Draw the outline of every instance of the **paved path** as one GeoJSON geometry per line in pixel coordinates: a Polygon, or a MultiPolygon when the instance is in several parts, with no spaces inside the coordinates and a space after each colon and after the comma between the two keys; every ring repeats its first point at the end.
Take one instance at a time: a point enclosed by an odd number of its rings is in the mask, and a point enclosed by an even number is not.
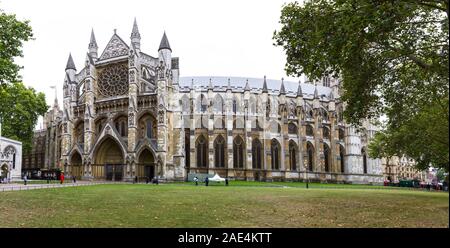
{"type": "Polygon", "coordinates": [[[29,184],[25,185],[22,183],[18,183],[0,184],[0,192],[11,191],[29,190],[34,189],[58,188],[65,187],[87,186],[91,185],[106,184],[117,183],[119,182],[99,182],[81,181],[77,181],[77,183],[67,183],[61,184],[57,183],[43,184],[29,184]]]}

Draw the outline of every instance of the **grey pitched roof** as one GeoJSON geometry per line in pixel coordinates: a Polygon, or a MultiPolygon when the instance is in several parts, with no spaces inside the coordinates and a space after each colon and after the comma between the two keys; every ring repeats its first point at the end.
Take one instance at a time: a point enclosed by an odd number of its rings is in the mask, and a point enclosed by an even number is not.
{"type": "MultiPolygon", "coordinates": [[[[221,77],[197,76],[195,77],[180,77],[179,84],[181,88],[203,88],[207,89],[209,85],[209,81],[210,77],[214,89],[220,89],[224,90],[228,88],[239,90],[244,90],[247,82],[251,90],[263,90],[265,84],[268,93],[280,93],[281,80],[276,80],[260,78],[229,77],[221,77]]],[[[313,97],[315,90],[315,85],[308,83],[302,83],[290,81],[283,81],[286,94],[297,95],[299,91],[299,86],[303,96],[309,95],[313,97]]],[[[332,88],[321,86],[317,86],[317,94],[320,96],[328,96],[332,88]]]]}
{"type": "Polygon", "coordinates": [[[158,51],[159,51],[163,49],[168,49],[168,50],[172,51],[172,48],[171,50],[170,45],[165,32],[164,32],[160,45],[158,51]]]}
{"type": "Polygon", "coordinates": [[[69,56],[66,66],[66,70],[71,69],[77,70],[76,69],[76,68],[72,57],[70,53],[69,56]]]}

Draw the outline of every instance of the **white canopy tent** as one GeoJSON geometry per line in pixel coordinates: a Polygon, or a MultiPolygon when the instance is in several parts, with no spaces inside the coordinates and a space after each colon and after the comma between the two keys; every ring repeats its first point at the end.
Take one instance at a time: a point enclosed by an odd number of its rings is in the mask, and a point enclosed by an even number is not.
{"type": "Polygon", "coordinates": [[[224,182],[225,180],[226,179],[222,178],[216,173],[212,178],[208,178],[209,181],[214,182],[224,182]]]}

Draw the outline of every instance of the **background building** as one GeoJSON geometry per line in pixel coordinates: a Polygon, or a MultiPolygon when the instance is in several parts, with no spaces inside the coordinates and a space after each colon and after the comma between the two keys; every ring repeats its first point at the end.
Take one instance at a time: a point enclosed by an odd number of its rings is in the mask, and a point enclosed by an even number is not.
{"type": "Polygon", "coordinates": [[[22,153],[22,142],[17,141],[0,136],[0,176],[1,180],[9,180],[9,181],[21,179],[22,153]]]}

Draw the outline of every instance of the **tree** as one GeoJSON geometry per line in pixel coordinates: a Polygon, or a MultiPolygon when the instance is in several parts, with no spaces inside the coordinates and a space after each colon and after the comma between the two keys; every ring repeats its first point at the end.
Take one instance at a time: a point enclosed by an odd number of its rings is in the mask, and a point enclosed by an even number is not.
{"type": "Polygon", "coordinates": [[[298,76],[305,74],[312,80],[317,80],[325,76],[332,76],[340,79],[342,83],[341,100],[348,104],[344,112],[345,119],[351,124],[360,125],[363,119],[375,119],[384,114],[387,118],[385,133],[391,138],[385,143],[419,162],[419,167],[437,166],[448,169],[449,156],[448,135],[448,120],[449,114],[448,103],[449,85],[448,58],[449,54],[448,25],[449,5],[448,0],[422,0],[418,1],[406,0],[391,1],[385,0],[376,1],[368,0],[307,0],[301,5],[296,2],[285,5],[282,10],[280,21],[282,28],[274,33],[275,45],[282,46],[287,55],[286,71],[290,75],[298,76]],[[423,133],[434,134],[428,137],[423,133]],[[432,152],[430,148],[439,149],[432,152]]]}
{"type": "Polygon", "coordinates": [[[0,84],[4,84],[8,82],[15,82],[20,80],[18,73],[21,68],[20,66],[14,63],[14,57],[23,57],[22,46],[23,41],[27,41],[33,37],[32,30],[29,25],[29,21],[24,21],[22,22],[17,20],[15,15],[9,15],[4,13],[0,9],[0,84]]]}
{"type": "Polygon", "coordinates": [[[45,96],[43,93],[36,93],[33,88],[27,88],[21,83],[13,83],[11,84],[6,84],[0,85],[0,117],[2,120],[2,135],[11,139],[20,140],[23,144],[24,153],[30,151],[32,145],[31,143],[33,136],[33,131],[39,116],[46,113],[48,106],[46,105],[45,96]]]}
{"type": "Polygon", "coordinates": [[[22,43],[32,38],[32,30],[27,21],[18,21],[14,15],[9,15],[0,10],[0,120],[2,123],[2,135],[6,137],[22,141],[24,152],[31,150],[31,142],[33,135],[33,129],[36,124],[38,117],[46,113],[48,107],[46,104],[44,93],[36,93],[34,89],[25,87],[23,83],[19,82],[20,78],[18,74],[21,67],[13,62],[15,57],[23,56],[22,49],[22,43]]]}

